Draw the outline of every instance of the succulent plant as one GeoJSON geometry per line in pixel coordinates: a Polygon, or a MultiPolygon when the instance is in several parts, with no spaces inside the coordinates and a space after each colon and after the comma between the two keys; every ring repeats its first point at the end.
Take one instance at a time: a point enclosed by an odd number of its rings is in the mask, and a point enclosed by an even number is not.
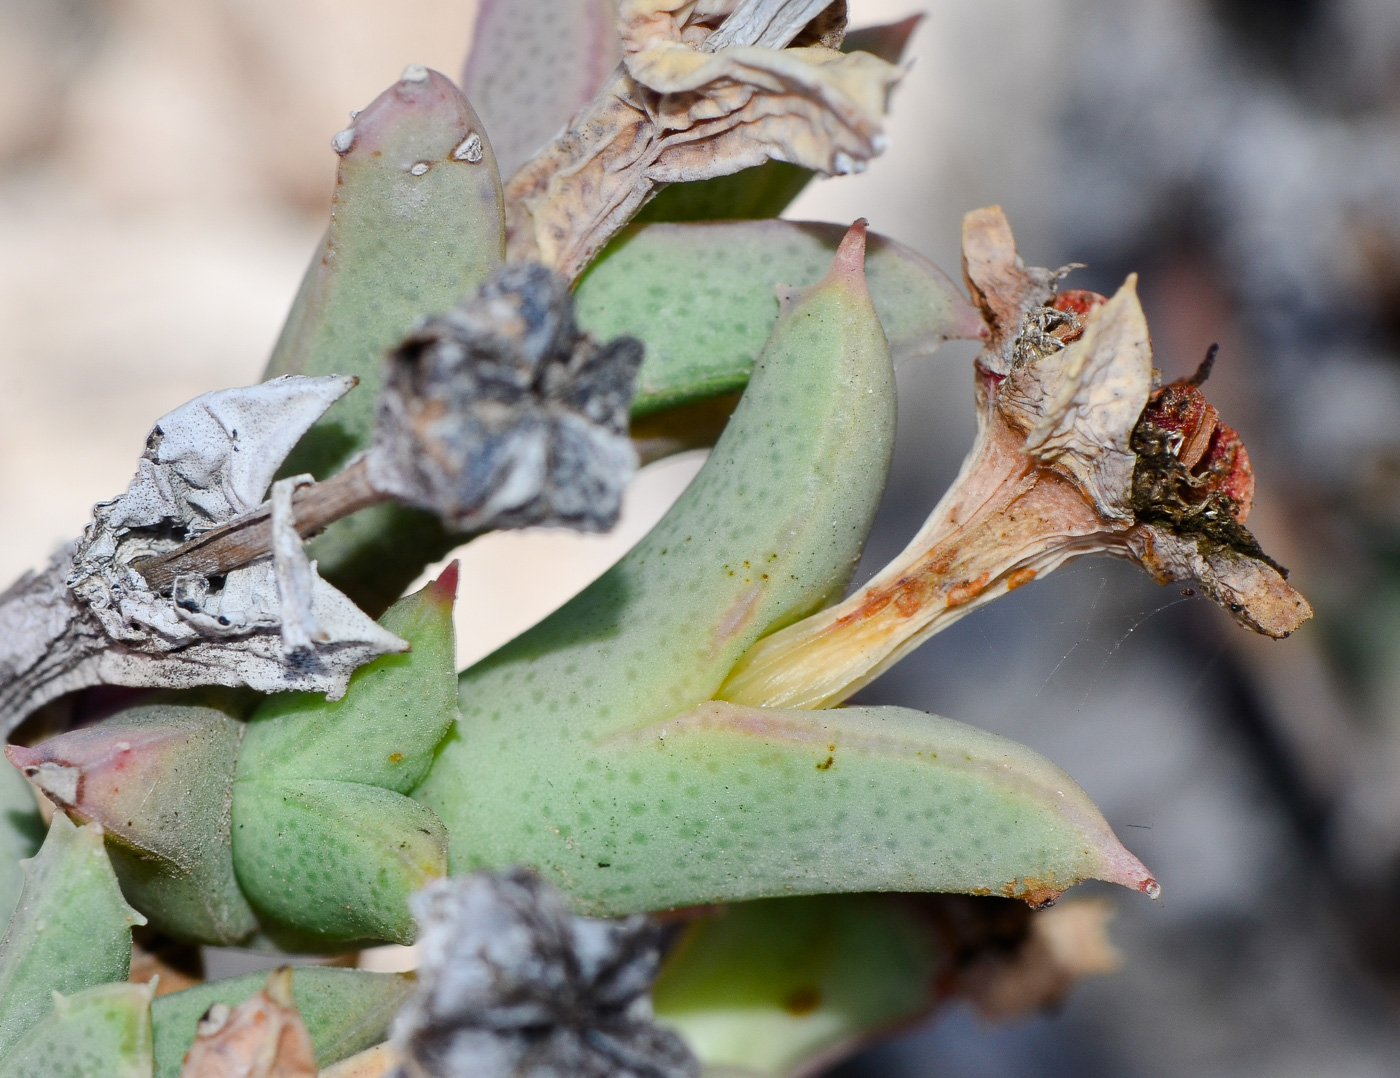
{"type": "Polygon", "coordinates": [[[491,1046],[494,1000],[419,999],[402,1063],[389,1047],[366,1063],[423,1075],[464,1073],[494,1051],[545,1069],[552,1043],[615,1073],[692,1073],[694,1064],[641,1013],[661,937],[617,916],[660,913],[686,924],[662,962],[655,1009],[706,1066],[794,1074],[937,1002],[930,986],[1033,939],[1028,914],[1086,878],[1157,894],[1158,885],[1071,777],[1032,750],[949,719],[902,708],[837,705],[924,640],[980,605],[1086,553],[1134,559],[1158,580],[1192,578],[1247,628],[1286,637],[1311,611],[1245,529],[1254,483],[1245,449],[1191,381],[1159,387],[1133,277],[1112,298],[1060,289],[1063,272],[1024,266],[999,208],[974,211],[963,226],[967,296],[911,249],[865,230],[775,219],[812,174],[856,171],[883,147],[880,119],[912,22],[846,36],[844,3],[751,0],[700,7],[642,0],[485,2],[464,84],[486,107],[480,117],[450,78],[414,64],[332,140],[339,162],[332,217],[271,358],[264,387],[209,394],[158,421],[128,493],[100,507],[84,538],[0,597],[0,697],[14,766],[59,809],[37,855],[37,807],[14,773],[0,774],[0,909],[15,909],[0,948],[0,1074],[177,1074],[198,1032],[186,1073],[211,1077],[257,1023],[287,1030],[283,1074],[308,1073],[380,1042],[412,986],[404,978],[333,969],[207,984],[157,999],[126,981],[133,924],[185,942],[333,953],[419,935],[498,964],[548,952],[520,988],[545,1019],[511,1017],[511,1047],[491,1046]],[[400,599],[424,568],[475,533],[536,522],[604,529],[636,461],[712,445],[701,472],[652,532],[581,595],[459,676],[452,655],[457,567],[400,599]],[[956,483],[903,555],[847,596],[886,479],[896,424],[894,367],[958,336],[983,341],[973,383],[980,434],[956,483]],[[115,714],[44,738],[28,715],[65,694],[103,683],[149,691],[115,714]],[[564,56],[565,116],[537,115],[540,55],[564,56]],[[627,1063],[629,1037],[665,1051],[661,1071],[627,1063]],[[412,895],[439,878],[480,872],[470,890],[412,895]],[[431,920],[440,906],[480,920],[452,932],[431,920]],[[456,1033],[420,1025],[455,1008],[469,1015],[456,1033]],[[491,143],[497,123],[513,174],[503,184],[491,143]],[[519,1030],[574,1022],[555,1038],[519,1030]]]}

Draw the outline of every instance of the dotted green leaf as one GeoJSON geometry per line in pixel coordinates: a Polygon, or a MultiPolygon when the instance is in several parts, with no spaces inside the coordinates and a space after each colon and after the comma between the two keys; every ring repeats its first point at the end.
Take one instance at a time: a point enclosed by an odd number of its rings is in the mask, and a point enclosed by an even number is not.
{"type": "Polygon", "coordinates": [[[0,1078],[153,1078],[153,1044],[150,1012],[152,991],[151,986],[115,983],[94,987],[70,996],[55,998],[51,1012],[0,1057],[0,1078]]]}
{"type": "Polygon", "coordinates": [[[146,919],[124,901],[104,847],[101,829],[93,825],[77,827],[62,814],[55,815],[44,843],[33,859],[23,862],[24,882],[17,906],[0,945],[0,1058],[53,1008],[53,992],[72,994],[90,987],[127,979],[131,957],[131,926],[144,924],[146,919]]]}

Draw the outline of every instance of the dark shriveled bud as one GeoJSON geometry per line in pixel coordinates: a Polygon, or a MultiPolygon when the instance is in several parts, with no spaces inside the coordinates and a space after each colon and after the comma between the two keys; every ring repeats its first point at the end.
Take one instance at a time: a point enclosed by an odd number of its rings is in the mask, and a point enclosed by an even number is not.
{"type": "Polygon", "coordinates": [[[624,488],[637,463],[628,435],[628,408],[644,348],[629,336],[601,344],[576,328],[567,281],[540,264],[525,263],[502,267],[479,293],[445,315],[426,321],[388,357],[389,369],[380,401],[377,441],[368,459],[373,486],[404,501],[434,511],[449,527],[461,532],[549,523],[600,533],[615,524],[624,488]]]}
{"type": "Polygon", "coordinates": [[[647,917],[635,916],[615,921],[572,916],[559,894],[528,871],[518,869],[496,875],[481,873],[434,882],[411,900],[421,927],[420,989],[399,1014],[392,1034],[404,1078],[697,1078],[698,1064],[679,1036],[653,1024],[649,993],[659,967],[659,929],[647,917]]]}

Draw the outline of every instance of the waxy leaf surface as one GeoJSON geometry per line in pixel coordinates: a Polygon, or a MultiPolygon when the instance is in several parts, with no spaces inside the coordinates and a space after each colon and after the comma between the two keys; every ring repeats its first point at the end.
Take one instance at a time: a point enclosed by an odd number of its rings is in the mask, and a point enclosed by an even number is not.
{"type": "Polygon", "coordinates": [[[411,652],[379,658],[355,671],[345,696],[336,702],[310,693],[285,693],[267,698],[250,717],[238,763],[238,781],[270,781],[325,780],[365,784],[405,793],[417,786],[429,768],[434,750],[456,715],[456,674],[452,611],[458,577],[455,563],[437,580],[396,603],[378,620],[383,627],[411,643],[411,652]]]}
{"type": "Polygon", "coordinates": [[[366,665],[356,672],[342,701],[330,702],[310,694],[286,694],[266,700],[249,721],[238,763],[233,802],[233,854],[238,880],[253,906],[279,924],[328,943],[368,940],[412,941],[415,926],[406,901],[410,893],[446,872],[446,833],[431,811],[404,795],[420,782],[456,713],[456,683],[451,611],[458,573],[454,564],[438,580],[392,606],[380,623],[413,644],[411,652],[366,665]]]}
{"type": "MultiPolygon", "coordinates": [[[[772,220],[635,226],[621,234],[580,281],[575,293],[579,325],[602,338],[628,333],[643,340],[647,349],[633,405],[634,418],[743,388],[780,314],[776,286],[805,286],[821,278],[844,232],[839,226],[772,220]]],[[[978,338],[984,331],[981,317],[947,276],[912,249],[874,234],[869,239],[865,269],[870,295],[896,363],[933,352],[946,338],[978,338]]]]}
{"type": "Polygon", "coordinates": [[[42,841],[44,829],[33,791],[20,773],[13,768],[0,766],[0,923],[6,922],[14,909],[23,883],[23,875],[18,862],[33,856],[42,841]]]}
{"type": "Polygon", "coordinates": [[[737,903],[690,926],[668,956],[652,992],[658,1023],[678,1030],[708,1068],[731,1067],[767,1078],[785,1078],[880,1030],[918,1017],[934,1005],[938,976],[948,959],[932,921],[908,896],[861,894],[808,896],[737,903]]]}
{"type": "Polygon", "coordinates": [[[678,716],[561,754],[542,746],[514,754],[501,751],[499,737],[477,740],[469,799],[475,824],[460,849],[455,829],[453,853],[467,868],[494,867],[525,860],[554,880],[586,911],[614,913],[790,894],[890,890],[994,894],[1045,902],[1082,880],[1097,878],[1156,894],[1156,883],[1138,860],[1124,849],[1084,791],[1061,769],[1028,748],[954,721],[900,708],[853,708],[828,711],[761,709],[711,702],[678,716]]]}
{"type": "MultiPolygon", "coordinates": [[[[309,472],[324,478],[370,443],[384,355],[422,317],[447,310],[476,288],[504,256],[504,211],[500,177],[484,127],[461,92],[446,76],[415,66],[361,112],[338,138],[342,150],[329,230],[314,257],[265,372],[266,378],[287,373],[356,375],[362,383],[310,431],[288,461],[282,474],[309,472]]],[[[335,524],[308,547],[323,576],[375,613],[387,607],[427,563],[450,547],[439,524],[427,514],[389,504],[370,508],[335,524]]]]}
{"type": "Polygon", "coordinates": [[[484,0],[480,3],[461,84],[489,131],[502,176],[508,176],[553,138],[579,108],[588,103],[613,71],[621,57],[616,0],[484,0]]]}
{"type": "Polygon", "coordinates": [[[454,871],[518,862],[528,847],[513,847],[521,830],[543,825],[533,773],[547,761],[572,773],[560,795],[582,780],[586,788],[571,795],[589,799],[583,763],[595,740],[683,712],[710,698],[747,642],[835,599],[845,584],[863,545],[885,480],[893,438],[894,384],[888,351],[862,278],[858,230],[853,229],[827,278],[790,302],[761,357],[747,392],[705,467],[657,527],[615,567],[559,611],[462,675],[460,695],[462,717],[417,793],[449,826],[454,871]],[[499,803],[498,782],[515,788],[507,803],[499,803]]]}
{"type": "Polygon", "coordinates": [[[109,856],[124,894],[160,930],[187,941],[229,945],[247,936],[256,929],[256,920],[234,877],[230,836],[230,809],[234,771],[242,729],[233,695],[206,690],[134,707],[102,723],[62,734],[30,749],[10,748],[15,764],[39,770],[33,780],[66,811],[103,827],[109,856]]]}
{"type": "Polygon", "coordinates": [[[34,858],[23,863],[25,884],[0,946],[0,1058],[54,1006],[53,992],[71,993],[128,977],[131,957],[131,926],[145,924],[145,919],[124,901],[105,851],[100,828],[92,825],[77,827],[60,813],[55,815],[43,845],[34,858]]]}
{"type": "Polygon", "coordinates": [[[153,1078],[153,1045],[150,1009],[152,988],[144,985],[114,983],[93,987],[74,995],[55,998],[51,1012],[0,1057],[0,1078],[153,1078]]]}

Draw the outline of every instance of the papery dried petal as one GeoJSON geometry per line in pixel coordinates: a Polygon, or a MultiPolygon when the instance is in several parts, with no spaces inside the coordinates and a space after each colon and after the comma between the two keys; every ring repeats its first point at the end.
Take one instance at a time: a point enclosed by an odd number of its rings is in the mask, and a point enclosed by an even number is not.
{"type": "Polygon", "coordinates": [[[969,213],[964,224],[965,274],[975,300],[989,321],[990,337],[976,364],[979,431],[957,480],[904,551],[847,600],[758,640],[737,662],[716,698],[753,706],[818,708],[835,706],[925,640],[977,607],[1081,555],[1103,552],[1134,559],[1160,582],[1193,578],[1244,626],[1273,637],[1287,636],[1313,611],[1242,524],[1253,495],[1253,473],[1239,437],[1201,397],[1196,378],[1153,391],[1152,347],[1132,275],[1109,301],[1093,293],[1052,294],[1058,273],[1023,266],[999,207],[969,213]]]}
{"type": "MultiPolygon", "coordinates": [[[[880,124],[889,90],[901,77],[897,68],[866,53],[844,54],[820,45],[787,49],[741,44],[711,52],[697,46],[709,33],[683,22],[697,15],[688,5],[639,0],[621,5],[619,23],[625,51],[623,68],[573,120],[563,134],[516,173],[507,184],[508,252],[512,258],[538,258],[572,279],[661,184],[698,180],[732,173],[770,159],[786,161],[828,174],[858,171],[884,147],[880,124]]],[[[740,40],[763,38],[748,27],[740,40]]]]}
{"type": "Polygon", "coordinates": [[[1012,424],[1026,433],[1023,451],[1042,462],[1062,469],[1078,481],[1105,519],[1132,522],[1131,487],[1136,458],[1131,445],[1134,428],[1147,403],[1152,377],[1152,355],[1146,320],[1136,294],[1136,276],[1131,274],[1116,296],[1090,313],[1078,339],[1063,349],[1014,366],[1000,389],[997,406],[1012,424]]]}

